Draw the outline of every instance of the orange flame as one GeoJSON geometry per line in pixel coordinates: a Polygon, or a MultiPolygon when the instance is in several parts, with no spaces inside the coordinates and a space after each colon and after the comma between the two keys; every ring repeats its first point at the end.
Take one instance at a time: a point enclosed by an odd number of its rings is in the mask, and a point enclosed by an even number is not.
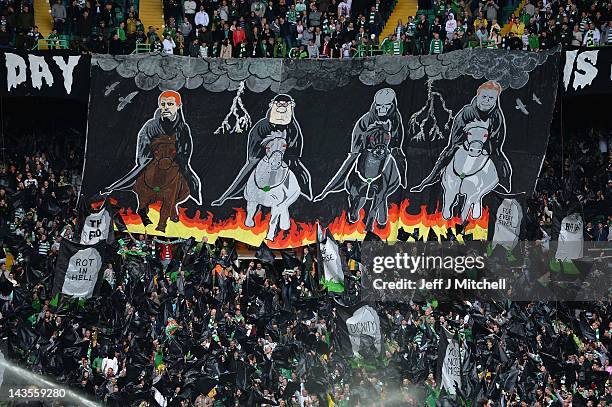
{"type": "MultiPolygon", "coordinates": [[[[208,211],[203,217],[198,210],[193,218],[188,217],[184,208],[179,209],[179,222],[168,221],[165,233],[154,230],[158,222],[161,203],[150,205],[148,215],[153,223],[145,228],[142,224],[140,216],[129,209],[121,215],[130,232],[187,238],[192,236],[197,239],[207,237],[210,243],[221,237],[232,238],[256,247],[264,240],[268,230],[270,215],[259,211],[254,218],[255,225],[249,228],[245,226],[246,212],[243,208],[233,208],[235,214],[226,219],[215,219],[214,214],[208,211]]],[[[426,239],[431,229],[440,238],[447,235],[447,229],[456,235],[456,226],[462,223],[460,218],[444,219],[438,205],[433,213],[427,213],[426,205],[422,205],[419,212],[415,214],[409,214],[410,201],[406,198],[399,205],[394,203],[390,205],[387,225],[374,224],[373,231],[383,240],[393,242],[397,240],[397,234],[400,226],[408,232],[418,230],[421,237],[426,239]]],[[[316,223],[298,222],[291,218],[290,227],[287,231],[279,231],[274,241],[265,241],[269,247],[275,249],[299,247],[316,242],[316,223]]],[[[348,222],[345,209],[329,223],[328,229],[337,240],[363,240],[367,231],[364,221],[365,210],[360,211],[360,219],[352,224],[348,222]]],[[[479,219],[469,218],[463,234],[472,234],[475,239],[485,239],[487,235],[489,212],[487,207],[479,219]]],[[[458,240],[462,240],[462,236],[458,234],[458,240]]]]}

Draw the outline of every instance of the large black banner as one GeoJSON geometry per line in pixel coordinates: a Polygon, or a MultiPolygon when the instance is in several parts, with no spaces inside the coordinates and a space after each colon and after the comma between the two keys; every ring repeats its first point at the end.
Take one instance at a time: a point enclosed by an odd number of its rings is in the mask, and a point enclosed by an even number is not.
{"type": "Polygon", "coordinates": [[[86,102],[89,94],[89,77],[91,56],[87,55],[73,55],[69,51],[55,50],[47,50],[49,51],[24,53],[0,52],[0,87],[2,96],[25,96],[71,98],[86,102]]]}
{"type": "Polygon", "coordinates": [[[344,60],[209,60],[159,55],[137,56],[95,56],[92,60],[92,79],[83,192],[87,198],[100,193],[118,202],[124,209],[123,218],[131,231],[171,236],[230,237],[258,246],[265,238],[270,247],[292,247],[316,241],[316,221],[327,227],[337,240],[361,239],[369,229],[384,239],[394,240],[400,227],[419,237],[460,232],[486,239],[490,197],[532,192],[546,148],[555,99],[559,62],[559,52],[524,53],[499,50],[465,50],[436,56],[371,58],[344,60]]]}

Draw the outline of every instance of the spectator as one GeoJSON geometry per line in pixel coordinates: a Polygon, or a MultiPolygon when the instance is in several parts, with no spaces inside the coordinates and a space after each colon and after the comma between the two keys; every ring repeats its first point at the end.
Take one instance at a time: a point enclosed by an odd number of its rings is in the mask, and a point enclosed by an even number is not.
{"type": "Polygon", "coordinates": [[[485,6],[485,15],[487,20],[490,21],[497,20],[498,18],[498,13],[500,8],[496,1],[497,0],[487,0],[487,2],[485,6]]]}
{"type": "Polygon", "coordinates": [[[456,31],[457,27],[457,23],[454,17],[454,13],[449,13],[447,19],[445,26],[446,37],[448,38],[452,38],[455,31],[456,31]]]}
{"type": "Polygon", "coordinates": [[[584,35],[583,44],[584,46],[591,47],[599,46],[601,38],[601,34],[597,28],[593,23],[589,23],[585,25],[586,31],[584,35]]]}
{"type": "Polygon", "coordinates": [[[442,40],[440,39],[438,31],[433,33],[433,38],[430,43],[429,49],[429,53],[432,54],[442,54],[444,45],[442,40]]]}
{"type": "Polygon", "coordinates": [[[195,25],[197,26],[201,26],[208,27],[209,23],[209,16],[207,12],[205,10],[204,5],[200,6],[200,10],[195,14],[195,25]]]}
{"type": "Polygon", "coordinates": [[[188,17],[184,17],[183,21],[179,27],[184,37],[189,38],[191,34],[193,28],[191,23],[190,22],[188,17]]]}
{"type": "Polygon", "coordinates": [[[476,30],[480,30],[480,27],[484,27],[486,29],[488,26],[488,22],[486,18],[484,16],[482,11],[479,11],[478,16],[474,21],[473,25],[475,29],[476,30]]]}
{"type": "Polygon", "coordinates": [[[571,45],[575,47],[579,47],[582,45],[583,41],[583,34],[581,30],[580,32],[580,28],[579,25],[575,25],[572,34],[572,38],[571,45]]]}
{"type": "MultiPolygon", "coordinates": [[[[24,4],[21,12],[17,15],[15,23],[16,28],[17,28],[24,32],[28,32],[34,25],[34,16],[28,5],[24,4]]],[[[65,19],[65,13],[64,16],[65,19]]]]}
{"type": "Polygon", "coordinates": [[[228,59],[231,58],[233,53],[232,46],[228,39],[227,38],[222,41],[222,43],[220,53],[220,57],[228,59]]]}
{"type": "Polygon", "coordinates": [[[67,16],[65,7],[60,0],[56,0],[51,9],[51,13],[54,23],[54,29],[61,33],[67,16]]]}
{"type": "Polygon", "coordinates": [[[1,25],[0,28],[0,49],[11,49],[12,47],[10,43],[11,36],[7,29],[6,25],[1,25]]]}
{"type": "Polygon", "coordinates": [[[183,11],[185,18],[187,18],[190,24],[194,25],[195,23],[195,16],[197,8],[197,3],[193,0],[185,0],[183,3],[183,11]]]}
{"type": "Polygon", "coordinates": [[[112,35],[108,45],[109,50],[108,52],[113,55],[119,55],[123,54],[123,49],[124,51],[123,45],[124,45],[122,40],[120,39],[119,34],[116,30],[112,35]]]}

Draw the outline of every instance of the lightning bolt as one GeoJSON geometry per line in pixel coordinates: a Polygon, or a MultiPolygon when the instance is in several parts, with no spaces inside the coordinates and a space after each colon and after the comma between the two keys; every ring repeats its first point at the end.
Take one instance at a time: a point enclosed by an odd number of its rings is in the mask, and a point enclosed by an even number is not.
{"type": "Polygon", "coordinates": [[[426,140],[426,136],[431,141],[444,140],[444,132],[449,130],[452,122],[453,114],[452,110],[447,107],[443,95],[438,92],[433,90],[433,79],[427,80],[427,101],[422,108],[412,115],[409,121],[409,130],[415,135],[410,139],[418,142],[426,140]],[[448,114],[448,118],[444,124],[443,131],[439,125],[437,117],[435,113],[435,106],[436,98],[438,98],[444,112],[448,114]],[[428,124],[431,126],[427,134],[425,129],[428,124]]]}
{"type": "Polygon", "coordinates": [[[241,97],[245,88],[245,83],[243,80],[240,84],[236,95],[233,99],[230,110],[219,127],[214,132],[214,134],[239,133],[245,132],[252,124],[250,115],[244,106],[241,97]],[[232,126],[230,122],[232,119],[236,123],[232,126]]]}

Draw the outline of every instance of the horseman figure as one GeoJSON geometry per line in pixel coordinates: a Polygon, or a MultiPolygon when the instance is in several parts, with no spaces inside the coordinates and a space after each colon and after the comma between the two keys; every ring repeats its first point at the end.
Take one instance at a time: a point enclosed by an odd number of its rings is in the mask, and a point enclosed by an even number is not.
{"type": "Polygon", "coordinates": [[[303,145],[303,137],[301,129],[294,115],[295,102],[292,97],[286,94],[279,94],[272,99],[265,117],[258,121],[249,132],[247,143],[247,155],[245,163],[232,183],[219,199],[212,202],[212,206],[222,206],[227,200],[244,198],[247,202],[247,215],[244,226],[254,227],[254,217],[261,206],[270,207],[271,217],[266,240],[274,240],[278,228],[288,230],[290,226],[289,206],[297,200],[300,195],[310,201],[312,199],[311,176],[301,160],[303,145]]]}
{"type": "MultiPolygon", "coordinates": [[[[138,201],[137,206],[137,211],[141,216],[146,215],[149,202],[141,202],[134,188],[137,180],[150,164],[156,162],[155,151],[160,155],[162,150],[157,150],[159,143],[155,140],[171,138],[174,143],[172,161],[181,177],[176,177],[177,184],[181,179],[185,181],[189,192],[182,197],[170,196],[165,198],[167,202],[172,202],[172,221],[178,221],[178,206],[190,199],[200,206],[202,202],[201,185],[199,177],[191,167],[190,161],[193,150],[193,142],[189,126],[185,121],[182,108],[183,106],[180,94],[175,91],[163,91],[158,98],[158,108],[155,112],[153,117],[146,122],[138,133],[135,161],[134,167],[125,175],[103,190],[101,194],[109,194],[113,191],[130,191],[135,192],[138,201]]],[[[166,164],[161,164],[160,170],[166,164]]]]}
{"type": "MultiPolygon", "coordinates": [[[[360,219],[360,212],[369,201],[364,221],[368,230],[373,230],[374,220],[379,225],[386,225],[388,218],[388,199],[400,186],[405,175],[405,158],[400,148],[403,137],[403,125],[398,133],[402,120],[392,122],[391,117],[384,121],[370,121],[367,126],[362,127],[370,115],[370,111],[360,119],[354,129],[351,144],[351,150],[340,168],[320,194],[315,198],[315,202],[324,199],[328,194],[343,191],[348,194],[348,222],[355,223],[360,219]]],[[[391,107],[385,110],[385,117],[392,108],[394,114],[398,111],[393,108],[395,97],[393,91],[389,89],[383,89],[385,98],[391,107]]]]}
{"type": "Polygon", "coordinates": [[[482,213],[481,201],[485,195],[499,185],[507,192],[511,192],[512,167],[503,150],[506,133],[505,119],[499,104],[499,98],[502,88],[496,81],[488,81],[479,86],[476,96],[466,105],[454,117],[448,144],[443,150],[429,175],[418,185],[410,189],[411,192],[420,192],[425,188],[441,181],[444,190],[443,201],[443,218],[448,219],[452,218],[452,210],[459,202],[460,195],[464,198],[461,212],[461,219],[466,220],[470,211],[473,219],[479,219],[482,213]]]}

